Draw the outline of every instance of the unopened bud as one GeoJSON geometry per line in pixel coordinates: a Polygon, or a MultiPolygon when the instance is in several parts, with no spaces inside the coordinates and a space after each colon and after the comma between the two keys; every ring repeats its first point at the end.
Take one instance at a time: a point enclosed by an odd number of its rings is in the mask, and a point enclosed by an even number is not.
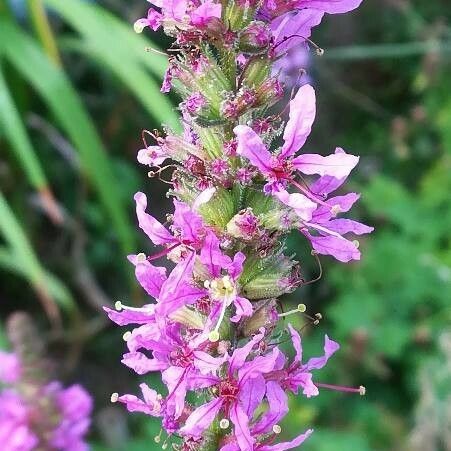
{"type": "Polygon", "coordinates": [[[264,22],[254,21],[241,33],[239,41],[239,49],[246,53],[259,53],[267,48],[270,42],[271,38],[271,32],[268,26],[264,22]]]}

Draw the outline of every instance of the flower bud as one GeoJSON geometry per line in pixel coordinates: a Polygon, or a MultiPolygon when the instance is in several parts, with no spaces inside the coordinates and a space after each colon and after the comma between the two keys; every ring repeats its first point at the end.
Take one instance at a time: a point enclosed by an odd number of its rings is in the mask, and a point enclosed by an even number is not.
{"type": "Polygon", "coordinates": [[[263,327],[270,334],[279,320],[276,307],[276,301],[272,299],[270,300],[266,300],[255,303],[256,307],[254,308],[254,312],[252,316],[244,321],[242,328],[242,335],[246,337],[252,336],[259,331],[263,327]]]}
{"type": "Polygon", "coordinates": [[[239,41],[239,49],[246,53],[259,53],[263,51],[267,48],[270,43],[271,37],[271,32],[269,28],[265,23],[256,21],[253,22],[241,33],[239,41]]]}
{"type": "Polygon", "coordinates": [[[251,207],[241,211],[232,218],[227,225],[227,231],[232,237],[242,239],[246,241],[250,241],[258,235],[259,229],[258,230],[259,223],[258,219],[253,213],[251,207]]]}
{"type": "Polygon", "coordinates": [[[298,263],[280,253],[264,259],[262,259],[257,256],[248,258],[244,267],[242,275],[240,279],[242,288],[241,291],[244,297],[253,300],[273,298],[277,298],[283,294],[290,293],[299,284],[298,269],[298,263]]]}

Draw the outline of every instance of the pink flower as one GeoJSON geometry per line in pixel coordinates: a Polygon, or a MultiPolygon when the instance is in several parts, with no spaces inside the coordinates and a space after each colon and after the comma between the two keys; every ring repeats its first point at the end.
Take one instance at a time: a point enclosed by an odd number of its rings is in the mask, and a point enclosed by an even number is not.
{"type": "Polygon", "coordinates": [[[20,379],[21,373],[21,366],[20,361],[17,356],[13,353],[8,353],[0,350],[0,382],[4,383],[9,384],[13,383],[20,379]]]}
{"type": "Polygon", "coordinates": [[[230,419],[234,426],[234,434],[240,450],[247,451],[252,448],[254,441],[249,428],[249,422],[257,406],[263,399],[265,392],[265,381],[263,375],[271,371],[274,367],[278,352],[276,348],[269,354],[255,356],[251,361],[246,361],[253,349],[263,338],[263,334],[258,334],[242,348],[236,348],[228,362],[228,369],[224,377],[211,376],[199,382],[199,387],[216,387],[217,395],[210,401],[194,410],[186,421],[180,432],[185,435],[199,437],[210,425],[221,412],[224,419],[230,419]]]}

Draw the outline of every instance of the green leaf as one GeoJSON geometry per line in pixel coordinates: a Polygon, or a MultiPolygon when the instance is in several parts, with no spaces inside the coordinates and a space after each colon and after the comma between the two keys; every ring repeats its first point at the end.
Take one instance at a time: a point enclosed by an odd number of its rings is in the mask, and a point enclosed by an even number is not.
{"type": "Polygon", "coordinates": [[[40,162],[30,141],[25,128],[15,104],[11,96],[0,65],[0,125],[14,153],[22,166],[27,177],[32,186],[39,190],[45,188],[48,184],[40,162]]]}
{"type": "Polygon", "coordinates": [[[0,191],[0,232],[8,245],[10,250],[4,247],[0,247],[0,266],[4,269],[14,272],[26,278],[35,290],[44,290],[62,306],[66,309],[70,309],[74,307],[74,302],[70,293],[64,285],[54,276],[46,271],[41,265],[25,233],[6,200],[0,191]]]}
{"type": "Polygon", "coordinates": [[[0,50],[23,76],[45,100],[47,105],[60,125],[66,132],[74,146],[80,153],[82,168],[97,191],[103,205],[110,216],[121,243],[124,252],[129,252],[134,246],[133,230],[128,219],[117,188],[118,184],[114,177],[112,169],[105,150],[88,114],[65,74],[50,62],[37,45],[24,33],[11,23],[0,21],[0,50]]]}
{"type": "Polygon", "coordinates": [[[168,62],[166,57],[155,53],[146,52],[145,48],[156,47],[152,42],[134,32],[131,25],[125,25],[110,13],[98,6],[77,0],[44,0],[47,4],[59,14],[75,29],[83,36],[84,40],[76,47],[72,42],[72,47],[90,56],[95,63],[109,68],[134,94],[150,114],[159,122],[163,122],[177,130],[180,128],[178,118],[168,97],[160,92],[160,81],[166,69],[168,62]],[[148,73],[149,69],[158,79],[158,84],[148,73]]]}

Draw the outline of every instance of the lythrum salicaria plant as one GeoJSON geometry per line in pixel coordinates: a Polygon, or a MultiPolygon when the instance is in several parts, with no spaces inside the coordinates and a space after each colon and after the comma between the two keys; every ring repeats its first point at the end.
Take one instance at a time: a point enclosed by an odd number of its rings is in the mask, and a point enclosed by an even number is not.
{"type": "MultiPolygon", "coordinates": [[[[298,447],[313,431],[307,428],[289,442],[278,443],[279,423],[288,413],[288,393],[308,397],[317,396],[321,388],[363,393],[363,387],[353,388],[317,383],[316,374],[340,346],[326,335],[323,356],[304,359],[300,332],[287,322],[288,315],[305,312],[304,304],[289,312],[282,312],[279,297],[305,285],[299,263],[286,251],[285,238],[294,229],[301,233],[315,258],[322,253],[343,262],[360,259],[357,236],[371,232],[372,228],[343,216],[360,197],[355,193],[335,194],[360,159],[340,148],[328,156],[306,152],[305,145],[315,118],[315,90],[309,84],[292,93],[285,109],[287,93],[272,67],[281,65],[290,47],[314,45],[309,39],[312,27],[319,24],[325,13],[342,13],[358,7],[362,0],[269,0],[201,1],[171,0],[167,2],[153,1],[147,17],[136,21],[135,30],[162,28],[175,41],[167,53],[169,62],[161,91],[176,90],[182,99],[179,109],[184,132],[178,135],[166,127],[161,133],[143,131],[144,148],[138,152],[138,162],[151,168],[149,174],[166,180],[174,208],[164,225],[148,213],[148,199],[142,191],[134,195],[139,226],[157,248],[152,255],[129,255],[140,284],[152,299],[143,308],[132,308],[117,302],[115,310],[106,309],[110,319],[122,326],[137,325],[123,335],[128,348],[121,361],[140,375],[159,371],[167,390],[160,394],[142,382],[142,396],[112,394],[112,401],[124,403],[129,410],[161,418],[162,430],[155,440],[165,448],[172,446],[175,450],[280,451],[298,447]],[[291,342],[294,357],[288,358],[279,347],[285,333],[291,342]],[[155,262],[166,255],[171,271],[155,262]]],[[[317,324],[319,315],[310,319],[317,324]]]]}
{"type": "Polygon", "coordinates": [[[77,384],[64,388],[61,383],[51,379],[52,366],[46,358],[44,344],[30,317],[26,313],[18,312],[11,315],[7,323],[8,338],[13,348],[11,353],[0,351],[0,449],[7,451],[86,451],[90,448],[84,439],[91,422],[92,399],[83,387],[77,384]]]}

